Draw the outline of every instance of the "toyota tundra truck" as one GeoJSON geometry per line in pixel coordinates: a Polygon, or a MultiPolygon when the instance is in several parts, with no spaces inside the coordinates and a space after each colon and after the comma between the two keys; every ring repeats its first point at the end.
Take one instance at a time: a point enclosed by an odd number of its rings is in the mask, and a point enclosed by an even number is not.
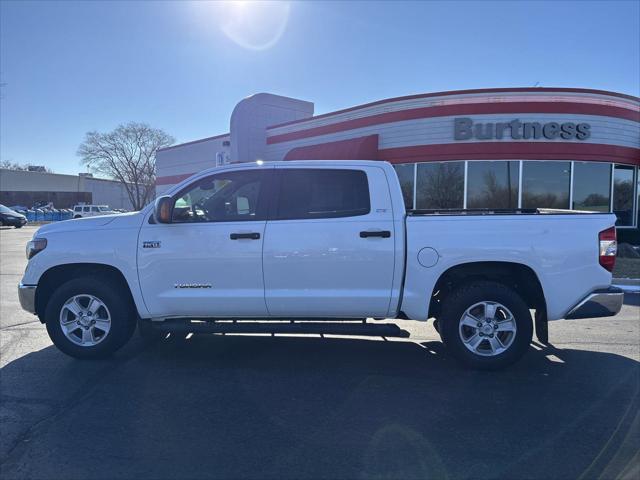
{"type": "Polygon", "coordinates": [[[171,333],[329,333],[359,335],[369,326],[380,336],[402,335],[403,329],[378,319],[432,320],[450,355],[472,368],[491,369],[504,367],[521,358],[530,347],[534,330],[542,344],[548,341],[547,321],[612,316],[622,308],[623,292],[611,286],[616,251],[615,216],[605,213],[584,213],[550,210],[406,210],[400,185],[393,167],[384,161],[326,161],[247,163],[206,170],[180,183],[140,212],[60,222],[41,227],[27,246],[28,263],[18,291],[21,305],[43,322],[53,343],[63,352],[77,358],[103,357],[125,345],[137,327],[144,338],[151,341],[171,333]]]}

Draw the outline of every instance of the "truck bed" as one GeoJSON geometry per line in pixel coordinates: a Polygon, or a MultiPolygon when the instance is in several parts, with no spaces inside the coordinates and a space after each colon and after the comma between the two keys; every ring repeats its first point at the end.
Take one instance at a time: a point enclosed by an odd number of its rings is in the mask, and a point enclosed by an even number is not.
{"type": "Polygon", "coordinates": [[[419,319],[417,310],[424,305],[424,290],[432,291],[436,280],[449,269],[462,264],[488,262],[518,263],[535,272],[546,295],[549,319],[560,319],[578,302],[594,289],[609,287],[612,275],[598,263],[598,233],[615,224],[615,217],[609,213],[578,212],[547,209],[520,209],[504,210],[443,209],[439,210],[415,210],[407,212],[406,224],[407,246],[407,266],[402,310],[419,319]]]}

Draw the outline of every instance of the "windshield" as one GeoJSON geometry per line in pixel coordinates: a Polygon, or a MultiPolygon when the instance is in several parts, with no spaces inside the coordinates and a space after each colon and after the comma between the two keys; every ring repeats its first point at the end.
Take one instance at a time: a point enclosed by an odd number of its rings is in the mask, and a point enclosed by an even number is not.
{"type": "Polygon", "coordinates": [[[3,205],[0,204],[0,213],[12,213],[13,211],[7,207],[3,205]]]}

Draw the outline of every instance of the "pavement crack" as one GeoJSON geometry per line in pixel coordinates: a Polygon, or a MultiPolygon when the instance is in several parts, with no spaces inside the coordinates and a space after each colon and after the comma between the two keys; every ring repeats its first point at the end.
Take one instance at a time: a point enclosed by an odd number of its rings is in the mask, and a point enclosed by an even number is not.
{"type": "Polygon", "coordinates": [[[0,404],[9,404],[16,403],[22,405],[34,405],[38,406],[43,405],[49,407],[54,407],[60,403],[58,402],[45,399],[36,399],[25,397],[15,396],[3,394],[0,397],[0,404]]]}
{"type": "Polygon", "coordinates": [[[15,324],[6,326],[4,327],[0,327],[0,330],[7,330],[16,327],[30,324],[35,323],[41,323],[40,320],[36,319],[34,320],[32,320],[15,324]]]}

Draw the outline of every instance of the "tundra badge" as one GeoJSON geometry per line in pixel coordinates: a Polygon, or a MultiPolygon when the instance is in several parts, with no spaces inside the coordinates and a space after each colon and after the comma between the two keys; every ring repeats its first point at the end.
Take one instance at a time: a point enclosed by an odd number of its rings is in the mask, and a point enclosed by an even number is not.
{"type": "Polygon", "coordinates": [[[175,283],[173,288],[182,289],[207,289],[212,288],[212,285],[209,283],[175,283]]]}

